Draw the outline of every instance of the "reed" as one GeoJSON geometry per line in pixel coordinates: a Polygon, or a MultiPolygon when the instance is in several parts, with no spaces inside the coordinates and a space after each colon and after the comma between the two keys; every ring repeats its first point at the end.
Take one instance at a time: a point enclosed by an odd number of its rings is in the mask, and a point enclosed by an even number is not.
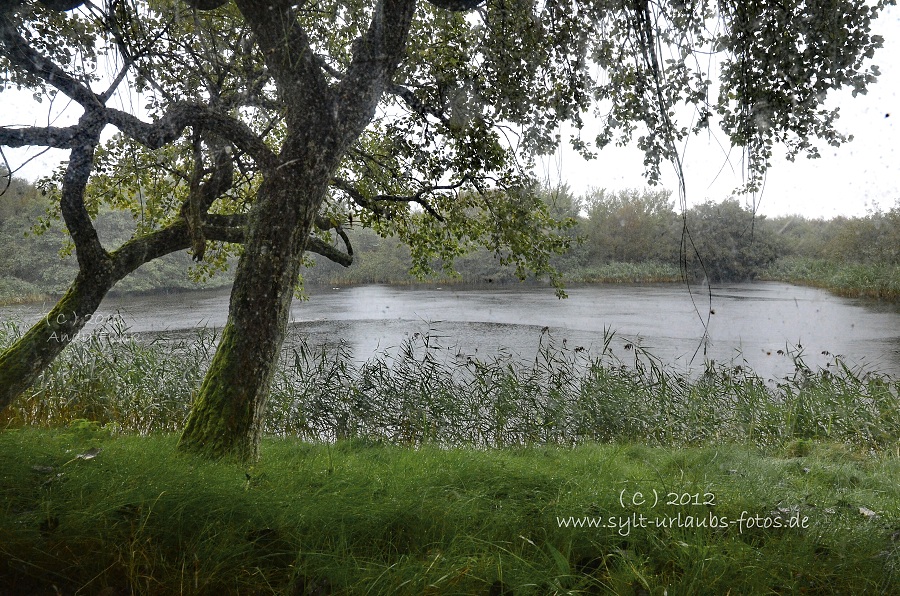
{"type": "MultiPolygon", "coordinates": [[[[849,367],[836,357],[827,369],[813,371],[804,364],[802,350],[789,351],[795,366],[793,374],[772,383],[740,365],[710,362],[700,374],[688,375],[666,366],[646,350],[608,333],[597,351],[562,345],[548,333],[540,335],[538,355],[530,363],[505,353],[486,359],[474,357],[428,333],[411,336],[397,350],[380,352],[364,362],[357,361],[346,344],[311,348],[302,341],[286,346],[270,392],[266,430],[271,436],[317,442],[356,439],[411,445],[495,447],[623,442],[638,442],[658,446],[696,446],[736,442],[770,449],[798,440],[825,440],[877,451],[894,449],[900,438],[900,380],[849,367]]],[[[31,390],[3,413],[2,426],[61,427],[76,419],[90,420],[120,433],[147,434],[180,430],[217,342],[216,331],[205,329],[177,338],[142,339],[121,328],[98,328],[69,347],[31,390]]],[[[8,323],[0,329],[0,346],[10,342],[20,331],[8,323]]]]}

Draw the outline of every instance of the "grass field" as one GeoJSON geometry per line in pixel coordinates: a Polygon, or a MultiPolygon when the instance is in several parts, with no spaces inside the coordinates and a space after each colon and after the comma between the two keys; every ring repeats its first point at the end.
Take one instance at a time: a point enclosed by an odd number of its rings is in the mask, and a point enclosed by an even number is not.
{"type": "Polygon", "coordinates": [[[83,422],[58,430],[17,429],[0,434],[0,592],[14,594],[196,594],[231,593],[254,594],[891,594],[900,589],[900,461],[894,453],[876,456],[837,445],[798,441],[772,453],[734,445],[671,449],[628,444],[500,449],[401,447],[359,440],[313,445],[294,440],[266,440],[261,464],[250,468],[174,454],[175,436],[112,436],[97,425],[83,422]]]}

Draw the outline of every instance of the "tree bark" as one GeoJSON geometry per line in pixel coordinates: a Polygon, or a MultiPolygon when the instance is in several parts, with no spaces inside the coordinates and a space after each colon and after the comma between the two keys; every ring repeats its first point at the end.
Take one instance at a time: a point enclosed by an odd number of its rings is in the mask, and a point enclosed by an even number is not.
{"type": "MultiPolygon", "coordinates": [[[[81,269],[67,292],[50,312],[0,355],[0,411],[6,408],[12,401],[29,388],[93,316],[103,299],[116,283],[145,263],[167,254],[188,248],[190,244],[189,228],[183,221],[146,236],[131,240],[90,269],[81,269]]],[[[203,231],[207,238],[229,242],[242,242],[244,237],[242,216],[209,216],[203,231]]]]}
{"type": "Polygon", "coordinates": [[[4,409],[18,396],[26,390],[72,340],[90,319],[111,286],[101,274],[90,275],[82,272],[77,277],[67,292],[54,308],[0,356],[0,412],[4,409]]]}
{"type": "Polygon", "coordinates": [[[229,316],[218,347],[189,416],[178,448],[215,458],[232,457],[245,462],[257,459],[270,383],[279,358],[302,257],[312,228],[333,176],[346,150],[356,141],[371,120],[384,91],[403,55],[416,0],[381,0],[374,9],[368,30],[352,45],[353,60],[339,84],[329,86],[288,1],[237,0],[238,7],[253,29],[285,104],[287,132],[277,166],[266,169],[251,218],[245,250],[238,265],[231,296],[229,316]]]}
{"type": "Polygon", "coordinates": [[[286,330],[293,294],[309,233],[328,188],[330,169],[300,167],[285,168],[265,182],[260,188],[244,252],[238,264],[230,300],[229,316],[218,347],[191,411],[178,448],[214,457],[232,456],[241,461],[252,461],[257,459],[270,383],[277,365],[286,330]]]}

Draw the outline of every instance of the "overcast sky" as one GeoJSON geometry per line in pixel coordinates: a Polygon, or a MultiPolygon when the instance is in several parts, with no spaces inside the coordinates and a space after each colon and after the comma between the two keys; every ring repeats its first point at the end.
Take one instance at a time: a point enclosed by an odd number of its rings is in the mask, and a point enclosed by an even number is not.
{"type": "MultiPolygon", "coordinates": [[[[884,36],[885,44],[872,61],[880,67],[882,75],[867,95],[853,98],[849,91],[833,94],[827,106],[841,106],[841,116],[837,123],[838,129],[855,137],[851,143],[835,148],[819,143],[822,158],[815,160],[799,158],[794,164],[776,156],[759,201],[758,212],[767,215],[799,214],[808,217],[823,217],[863,215],[875,206],[890,209],[900,197],[900,89],[900,8],[890,7],[873,26],[874,32],[884,36]]],[[[643,156],[636,148],[607,148],[594,160],[587,162],[566,146],[554,156],[544,160],[537,174],[550,182],[565,181],[577,195],[593,187],[613,190],[644,187],[643,156]]],[[[723,150],[724,134],[705,136],[690,139],[684,158],[688,205],[710,200],[720,201],[742,183],[740,152],[723,150]]],[[[81,111],[75,107],[64,111],[61,102],[50,111],[48,101],[37,105],[28,94],[7,90],[0,94],[0,125],[47,125],[49,116],[55,126],[70,125],[81,111]]],[[[16,175],[33,180],[53,169],[66,154],[60,151],[51,151],[26,164],[16,175]]],[[[35,150],[5,150],[13,170],[39,152],[35,150]]],[[[676,188],[676,178],[672,166],[664,166],[663,186],[670,189],[676,188]]],[[[592,138],[598,129],[589,123],[583,133],[585,138],[592,138]]]]}
{"type": "MultiPolygon", "coordinates": [[[[863,215],[878,204],[884,211],[890,209],[900,197],[900,38],[900,7],[890,7],[873,26],[873,32],[885,38],[884,47],[877,52],[872,62],[879,66],[882,74],[866,95],[852,96],[850,91],[833,93],[826,105],[830,108],[839,105],[841,117],[835,124],[840,132],[854,135],[854,141],[837,148],[818,142],[822,157],[814,160],[799,158],[793,163],[783,159],[783,153],[776,153],[757,211],[768,216],[798,214],[805,216],[829,218],[838,215],[863,215]]],[[[565,181],[577,195],[592,187],[614,189],[644,187],[642,152],[632,148],[605,148],[597,159],[586,162],[573,150],[565,150],[545,161],[540,174],[547,179],[565,181]]],[[[710,200],[719,201],[727,197],[742,183],[740,151],[733,151],[730,160],[719,142],[724,143],[724,134],[720,132],[717,138],[701,136],[690,138],[684,160],[688,205],[710,200]]],[[[664,165],[663,187],[673,190],[677,188],[674,168],[664,165]]],[[[593,137],[597,133],[586,127],[584,137],[593,137]]]]}

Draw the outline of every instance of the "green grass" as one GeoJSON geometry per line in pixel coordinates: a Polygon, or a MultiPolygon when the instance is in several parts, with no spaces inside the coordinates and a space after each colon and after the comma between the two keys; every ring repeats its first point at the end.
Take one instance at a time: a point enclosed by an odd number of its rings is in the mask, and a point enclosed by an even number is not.
{"type": "Polygon", "coordinates": [[[891,301],[900,301],[900,265],[878,264],[840,263],[821,259],[782,258],[761,273],[760,278],[773,281],[780,281],[823,288],[843,296],[872,298],[891,301]]]}
{"type": "Polygon", "coordinates": [[[750,594],[795,593],[822,594],[894,593],[900,584],[900,487],[900,462],[895,455],[875,457],[840,446],[802,442],[768,453],[745,447],[725,446],[671,450],[638,445],[586,445],[575,448],[545,447],[493,450],[400,447],[356,440],[316,446],[293,440],[266,439],[262,463],[250,469],[174,454],[174,436],[112,436],[96,425],[81,422],[63,430],[18,429],[0,432],[0,593],[268,594],[750,594]],[[675,517],[686,519],[726,518],[735,522],[718,528],[560,527],[559,518],[675,517]],[[804,528],[738,526],[741,513],[786,526],[791,517],[808,518],[804,528]],[[669,492],[712,501],[713,505],[666,505],[669,492]],[[662,496],[660,504],[631,505],[638,492],[651,499],[654,489],[662,496]]]}

